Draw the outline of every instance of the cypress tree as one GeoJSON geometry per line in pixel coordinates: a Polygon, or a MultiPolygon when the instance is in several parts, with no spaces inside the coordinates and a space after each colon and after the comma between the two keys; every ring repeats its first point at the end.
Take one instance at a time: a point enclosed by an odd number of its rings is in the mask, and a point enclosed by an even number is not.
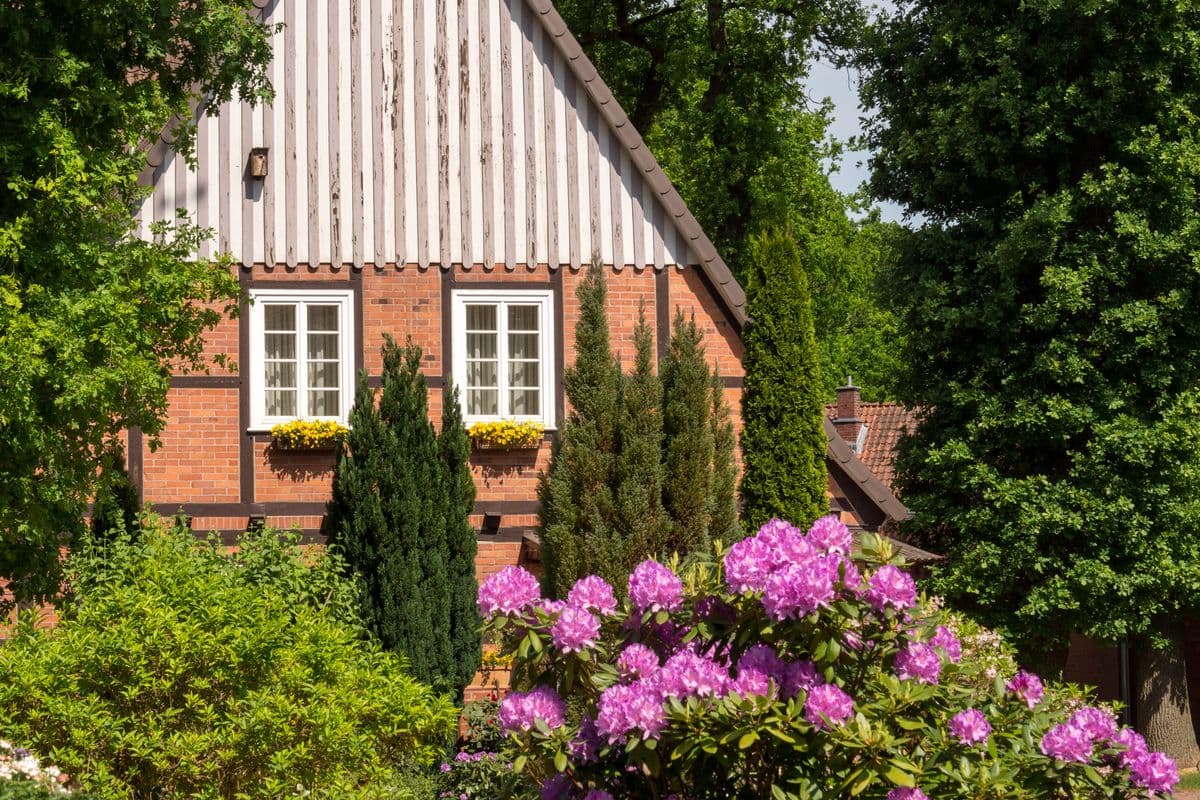
{"type": "Polygon", "coordinates": [[[824,404],[807,279],[801,268],[798,249],[792,238],[774,231],[753,239],[751,254],[750,298],[747,311],[753,320],[744,332],[743,455],[744,469],[741,485],[744,521],[752,530],[774,516],[804,525],[827,511],[825,458],[826,440],[823,427],[824,404]]]}
{"type": "Polygon", "coordinates": [[[377,407],[365,374],[360,374],[346,445],[335,466],[333,496],[326,515],[325,532],[331,546],[338,547],[362,587],[362,615],[367,626],[385,648],[404,654],[415,677],[458,695],[474,671],[463,627],[471,625],[475,618],[454,620],[455,612],[463,609],[465,557],[472,548],[465,543],[461,508],[450,503],[467,501],[461,470],[450,471],[450,463],[462,464],[463,446],[453,433],[441,444],[428,417],[426,380],[420,371],[421,349],[411,344],[401,349],[390,337],[384,337],[382,386],[377,407]]]}
{"type": "Polygon", "coordinates": [[[724,398],[724,391],[715,369],[712,378],[712,404],[710,422],[712,427],[714,450],[709,529],[712,537],[728,544],[742,537],[739,523],[736,492],[737,482],[737,468],[735,460],[736,436],[729,407],[724,398]]]}
{"type": "Polygon", "coordinates": [[[481,662],[480,620],[476,602],[477,586],[475,568],[477,537],[468,517],[474,508],[476,490],[469,464],[471,446],[463,420],[458,388],[449,380],[444,393],[441,432],[439,436],[439,446],[447,482],[445,524],[449,552],[447,584],[450,602],[450,620],[451,672],[448,676],[455,687],[465,687],[471,681],[481,662]]]}
{"type": "Polygon", "coordinates": [[[636,356],[633,373],[620,376],[620,406],[617,435],[618,449],[616,468],[616,525],[626,544],[625,569],[632,570],[636,560],[662,552],[670,529],[670,523],[662,504],[663,469],[662,464],[663,429],[662,424],[662,384],[655,371],[652,333],[645,319],[644,306],[639,311],[639,319],[634,338],[636,356]]]}
{"type": "Polygon", "coordinates": [[[663,400],[663,424],[665,439],[664,505],[671,519],[671,528],[665,544],[666,550],[683,554],[709,548],[712,505],[714,434],[710,420],[712,404],[712,375],[704,355],[702,337],[693,317],[686,321],[681,310],[676,313],[667,357],[662,366],[663,400]]]}
{"type": "Polygon", "coordinates": [[[539,531],[542,543],[543,583],[547,594],[562,598],[578,578],[593,572],[611,579],[621,568],[620,540],[613,526],[614,506],[612,483],[615,461],[615,441],[617,424],[619,372],[611,350],[606,310],[606,287],[603,267],[595,256],[577,291],[581,314],[575,329],[576,361],[564,374],[564,390],[572,411],[560,426],[550,468],[538,487],[541,504],[539,531]]]}

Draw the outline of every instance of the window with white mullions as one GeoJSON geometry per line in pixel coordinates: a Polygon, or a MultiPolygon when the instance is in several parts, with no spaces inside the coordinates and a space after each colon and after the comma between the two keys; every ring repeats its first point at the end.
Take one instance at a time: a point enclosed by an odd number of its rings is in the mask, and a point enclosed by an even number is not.
{"type": "Polygon", "coordinates": [[[547,291],[503,291],[461,290],[454,293],[452,309],[453,343],[453,373],[460,392],[467,422],[506,419],[537,420],[549,427],[553,426],[551,343],[551,293],[547,291]]]}
{"type": "Polygon", "coordinates": [[[251,329],[251,362],[249,366],[251,398],[251,429],[264,429],[278,423],[295,419],[333,419],[344,423],[349,413],[354,357],[350,312],[352,294],[348,291],[301,291],[265,289],[253,291],[249,322],[251,329]]]}

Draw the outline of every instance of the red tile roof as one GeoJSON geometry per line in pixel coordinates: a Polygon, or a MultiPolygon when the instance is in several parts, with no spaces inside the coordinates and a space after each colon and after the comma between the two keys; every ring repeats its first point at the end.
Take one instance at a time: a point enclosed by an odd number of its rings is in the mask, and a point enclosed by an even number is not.
{"type": "MultiPolygon", "coordinates": [[[[896,445],[905,430],[914,430],[916,423],[915,413],[896,403],[875,403],[859,402],[858,407],[858,416],[868,428],[863,448],[857,455],[863,463],[894,494],[896,445]]],[[[826,405],[826,415],[831,420],[837,418],[836,405],[826,405]]]]}

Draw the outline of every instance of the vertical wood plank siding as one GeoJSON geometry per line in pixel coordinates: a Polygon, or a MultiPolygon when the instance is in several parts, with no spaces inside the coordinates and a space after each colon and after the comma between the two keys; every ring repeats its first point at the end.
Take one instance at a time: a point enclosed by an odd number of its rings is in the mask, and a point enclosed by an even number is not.
{"type": "Polygon", "coordinates": [[[155,191],[137,210],[140,235],[148,237],[151,222],[174,219],[176,208],[186,208],[198,224],[215,229],[216,241],[201,248],[201,258],[226,250],[244,264],[319,264],[449,266],[583,265],[597,252],[606,265],[661,268],[697,264],[697,259],[655,190],[644,178],[526,0],[267,0],[261,16],[266,24],[284,23],[272,38],[275,58],[269,72],[276,94],[273,104],[256,108],[236,100],[222,105],[214,117],[198,112],[197,170],[169,150],[148,174],[155,191]],[[269,148],[269,173],[264,181],[249,180],[245,173],[251,147],[269,148]]]}

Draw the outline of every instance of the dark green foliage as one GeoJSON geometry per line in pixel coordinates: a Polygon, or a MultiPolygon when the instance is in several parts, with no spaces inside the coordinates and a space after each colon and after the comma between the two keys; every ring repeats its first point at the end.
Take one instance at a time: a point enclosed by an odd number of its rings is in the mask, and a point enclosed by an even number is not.
{"type": "Polygon", "coordinates": [[[575,328],[576,360],[564,373],[564,389],[571,411],[560,426],[550,468],[539,486],[540,509],[539,530],[543,545],[543,584],[550,596],[563,597],[578,578],[595,573],[610,579],[620,574],[625,558],[614,522],[615,510],[613,479],[615,469],[619,373],[611,348],[605,303],[607,294],[603,267],[595,260],[579,286],[580,318],[575,328]]]}
{"type": "Polygon", "coordinates": [[[80,532],[88,501],[97,493],[98,465],[117,452],[122,429],[138,426],[153,440],[167,422],[166,402],[171,372],[208,367],[201,336],[237,307],[238,282],[226,263],[196,262],[195,251],[204,234],[185,219],[160,226],[154,243],[137,240],[131,211],[144,195],[136,180],[145,163],[145,148],[172,117],[191,120],[190,100],[211,95],[217,107],[236,90],[252,98],[268,96],[265,68],[270,55],[266,31],[249,16],[247,0],[211,0],[201,3],[148,3],[132,0],[97,3],[26,0],[0,4],[0,206],[0,510],[0,573],[19,602],[53,599],[61,585],[60,547],[80,532]]]}
{"type": "Polygon", "coordinates": [[[119,449],[109,457],[100,477],[99,487],[93,506],[91,517],[91,526],[93,537],[102,540],[123,532],[133,533],[137,527],[137,517],[141,509],[141,499],[125,468],[123,455],[119,449]]]}
{"type": "Polygon", "coordinates": [[[770,232],[752,241],[753,270],[748,311],[753,320],[744,333],[743,454],[744,471],[740,488],[744,520],[752,530],[774,516],[806,524],[827,512],[823,388],[816,350],[811,304],[797,246],[789,236],[770,232]]]}
{"type": "Polygon", "coordinates": [[[724,398],[724,392],[719,376],[714,372],[712,379],[712,403],[710,421],[712,428],[714,448],[712,487],[710,492],[709,527],[712,538],[727,544],[742,537],[738,516],[736,446],[736,436],[729,407],[724,398]]]}
{"type": "Polygon", "coordinates": [[[339,454],[325,527],[330,544],[338,549],[362,584],[362,614],[369,630],[390,650],[404,654],[417,678],[461,694],[479,659],[476,641],[466,629],[476,623],[473,547],[465,542],[465,516],[472,508],[473,495],[462,482],[466,447],[460,419],[450,411],[447,439],[440,444],[428,416],[426,383],[420,369],[420,349],[411,344],[403,349],[388,337],[383,348],[383,384],[377,407],[364,373],[360,377],[345,450],[339,454]],[[461,595],[466,591],[472,601],[469,606],[461,595]]]}
{"type": "Polygon", "coordinates": [[[712,405],[712,374],[705,358],[701,334],[693,318],[686,321],[682,311],[677,311],[667,355],[662,364],[664,450],[664,504],[671,519],[671,529],[666,545],[666,550],[682,553],[708,549],[710,540],[710,523],[713,482],[714,430],[710,420],[712,405]]]}
{"type": "MultiPolygon", "coordinates": [[[[622,377],[618,426],[618,451],[616,467],[616,527],[626,542],[630,559],[663,552],[671,524],[662,505],[663,477],[662,452],[663,440],[662,385],[655,371],[653,335],[646,321],[642,307],[634,338],[636,357],[633,371],[622,377]]],[[[637,565],[627,560],[622,566],[627,570],[637,565]]]]}
{"type": "Polygon", "coordinates": [[[455,687],[464,687],[470,683],[481,662],[481,621],[476,603],[477,584],[475,574],[475,558],[477,550],[477,534],[468,517],[474,508],[476,491],[469,464],[471,444],[463,421],[458,388],[449,380],[443,394],[442,428],[438,440],[447,481],[446,506],[446,536],[449,547],[447,586],[450,602],[450,618],[451,672],[447,677],[455,687]]]}

